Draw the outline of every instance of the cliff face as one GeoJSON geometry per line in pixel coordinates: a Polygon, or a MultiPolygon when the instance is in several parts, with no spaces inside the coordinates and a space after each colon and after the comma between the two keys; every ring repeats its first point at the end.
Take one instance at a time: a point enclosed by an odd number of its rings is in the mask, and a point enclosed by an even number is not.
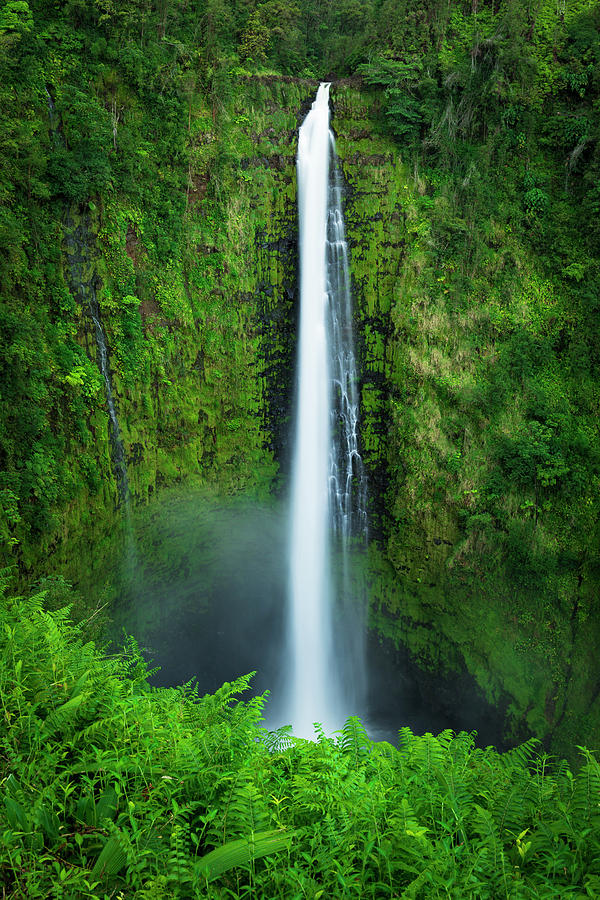
{"type": "MultiPolygon", "coordinates": [[[[34,484],[30,497],[21,489],[21,501],[5,524],[12,544],[5,561],[17,561],[24,575],[50,568],[76,578],[82,555],[93,559],[95,542],[121,518],[124,490],[119,453],[123,456],[131,504],[144,503],[162,486],[190,478],[223,494],[245,493],[265,496],[275,488],[279,462],[286,459],[294,346],[297,239],[295,189],[295,142],[300,114],[315,88],[308,81],[242,78],[229,80],[222,104],[210,109],[199,95],[190,114],[188,133],[188,171],[170,197],[169,224],[125,195],[108,195],[85,204],[67,204],[54,210],[59,219],[56,238],[60,252],[56,281],[61,294],[60,327],[67,335],[69,355],[47,342],[36,348],[48,372],[46,382],[58,381],[60,416],[41,399],[42,434],[54,433],[53,443],[44,450],[54,492],[34,484]],[[120,447],[116,445],[107,392],[117,417],[120,447]],[[104,374],[98,340],[98,322],[106,346],[104,374]]],[[[44,331],[53,331],[57,317],[50,297],[39,311],[44,331]]]]}
{"type": "MultiPolygon", "coordinates": [[[[549,277],[502,213],[491,218],[483,245],[464,251],[473,224],[458,215],[442,178],[409,167],[399,146],[380,133],[377,96],[343,82],[333,87],[334,127],[347,188],[347,214],[362,383],[362,453],[369,473],[372,539],[366,576],[373,629],[428,671],[471,673],[487,700],[507,708],[507,735],[538,734],[563,750],[575,735],[579,742],[597,740],[599,688],[594,652],[599,636],[593,614],[595,591],[593,481],[563,488],[567,463],[575,471],[587,451],[593,426],[590,402],[562,372],[564,334],[574,325],[568,284],[549,277]]],[[[209,106],[199,94],[190,104],[185,153],[155,177],[170,179],[163,208],[109,192],[88,203],[65,203],[54,218],[55,249],[44,264],[54,279],[36,314],[45,339],[37,347],[52,404],[43,400],[46,470],[27,460],[33,479],[29,494],[4,486],[5,530],[12,543],[5,560],[19,562],[23,576],[53,570],[73,578],[101,552],[99,541],[122,516],[119,471],[91,304],[95,304],[106,340],[108,373],[133,505],[147,502],[161,487],[187,479],[224,495],[265,496],[278,490],[287,469],[296,308],[296,239],[295,155],[297,128],[315,92],[315,83],[279,77],[228,76],[220,99],[209,106]],[[36,503],[46,510],[44,524],[34,526],[36,503]],[[51,337],[58,328],[66,337],[62,345],[51,337]]],[[[24,274],[17,291],[28,297],[24,274]]]]}
{"type": "MultiPolygon", "coordinates": [[[[527,226],[513,233],[516,210],[494,209],[480,246],[476,226],[464,219],[442,173],[408,169],[400,148],[377,133],[377,97],[343,85],[335,89],[335,126],[347,184],[347,216],[362,353],[363,445],[371,480],[372,516],[375,526],[368,577],[372,627],[409,653],[425,670],[471,673],[487,699],[507,709],[506,736],[510,739],[534,733],[564,753],[575,739],[594,743],[598,735],[599,684],[594,655],[599,626],[595,613],[597,528],[594,523],[592,486],[597,480],[593,434],[594,405],[587,391],[569,373],[569,354],[585,327],[570,280],[552,271],[537,255],[527,226]],[[587,466],[590,482],[580,475],[587,466]]],[[[519,160],[503,173],[506,195],[517,194],[519,160]]],[[[501,208],[503,191],[491,183],[489,189],[501,208]]],[[[576,207],[573,203],[570,235],[577,235],[576,207]]],[[[560,193],[560,169],[547,175],[555,179],[560,193]]]]}

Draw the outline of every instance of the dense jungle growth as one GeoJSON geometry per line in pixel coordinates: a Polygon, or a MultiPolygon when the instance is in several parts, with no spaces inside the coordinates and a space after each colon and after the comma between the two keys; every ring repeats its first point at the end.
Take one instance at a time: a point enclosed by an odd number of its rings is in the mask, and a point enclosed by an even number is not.
{"type": "Polygon", "coordinates": [[[61,613],[46,613],[42,596],[6,602],[1,611],[2,665],[0,687],[3,721],[10,725],[3,738],[3,848],[0,866],[6,896],[40,898],[276,897],[533,898],[597,897],[600,890],[600,765],[589,751],[582,751],[582,765],[575,776],[566,765],[540,754],[534,739],[501,756],[492,748],[478,750],[467,733],[417,736],[401,727],[398,747],[370,741],[358,719],[350,718],[336,740],[322,736],[314,743],[291,737],[286,729],[268,733],[259,727],[264,697],[245,702],[236,699],[248,686],[248,677],[224,685],[216,694],[200,698],[193,684],[171,689],[150,689],[146,682],[147,668],[133,640],[120,658],[103,657],[61,613]]]}
{"type": "Polygon", "coordinates": [[[10,897],[580,897],[600,897],[600,774],[594,753],[600,738],[600,380],[600,6],[587,0],[326,0],[31,0],[0,0],[0,556],[9,584],[1,610],[0,877],[10,897]],[[332,79],[333,121],[344,176],[361,379],[363,457],[369,473],[372,533],[367,570],[371,627],[388,647],[408,654],[424,671],[470,675],[484,698],[503,711],[506,741],[525,743],[506,754],[477,748],[468,734],[417,737],[403,727],[398,748],[370,742],[356,719],[335,739],[309,744],[260,730],[261,700],[238,702],[245,678],[201,699],[195,686],[153,690],[134,640],[121,656],[108,656],[88,586],[97,578],[104,545],[126,515],[175,483],[195,483],[219,499],[242,493],[265,500],[286,488],[296,302],[295,135],[320,79],[332,79]],[[106,407],[109,387],[118,419],[117,435],[106,407]],[[108,352],[103,372],[97,327],[108,352]]]}

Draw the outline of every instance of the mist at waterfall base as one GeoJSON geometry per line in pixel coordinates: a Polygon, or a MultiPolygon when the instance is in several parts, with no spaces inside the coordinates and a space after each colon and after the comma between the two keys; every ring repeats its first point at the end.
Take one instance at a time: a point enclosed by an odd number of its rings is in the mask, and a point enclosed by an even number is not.
{"type": "MultiPolygon", "coordinates": [[[[256,671],[252,684],[254,694],[270,691],[265,713],[267,727],[274,728],[290,723],[286,674],[291,666],[286,638],[286,612],[289,575],[289,511],[287,502],[263,504],[255,500],[220,501],[202,491],[176,489],[163,492],[160,498],[145,509],[134,510],[117,549],[115,545],[108,568],[108,600],[114,597],[112,639],[119,646],[123,633],[134,635],[151,667],[161,667],[151,680],[154,685],[173,686],[197,679],[201,693],[210,692],[238,676],[256,671]],[[132,555],[128,545],[134,540],[136,552],[132,555]]],[[[343,620],[334,623],[342,644],[346,645],[343,620]]],[[[348,714],[365,714],[365,708],[348,710],[348,714]]],[[[333,566],[341,570],[342,562],[338,557],[333,566]]],[[[313,736],[313,717],[307,736],[313,736]]]]}
{"type": "Polygon", "coordinates": [[[160,671],[151,679],[154,685],[172,686],[196,679],[202,693],[214,691],[225,682],[255,670],[254,693],[262,693],[279,680],[284,627],[285,565],[285,518],[280,508],[247,502],[220,503],[201,491],[166,491],[159,501],[134,515],[133,526],[137,551],[133,568],[130,556],[124,551],[122,564],[113,568],[112,594],[116,595],[113,636],[117,644],[123,631],[135,636],[151,666],[160,666],[160,671]]]}
{"type": "MultiPolygon", "coordinates": [[[[133,509],[130,524],[136,549],[132,558],[128,545],[130,533],[114,534],[112,544],[103,548],[104,564],[93,576],[100,597],[111,603],[112,637],[115,647],[123,643],[123,632],[134,635],[151,667],[161,668],[150,680],[156,686],[176,686],[196,679],[201,694],[212,692],[239,676],[256,670],[251,693],[271,692],[265,708],[265,726],[272,729],[292,721],[285,715],[284,674],[287,666],[285,605],[288,586],[288,505],[249,501],[221,501],[205,491],[181,487],[163,491],[148,507],[133,509]]],[[[479,730],[480,744],[501,744],[501,714],[485,704],[472,681],[465,676],[440,677],[434,673],[423,673],[407,656],[373,634],[367,638],[366,657],[368,689],[364,707],[358,710],[372,738],[396,743],[398,728],[407,724],[417,733],[441,731],[445,728],[479,730]]],[[[359,591],[367,588],[362,554],[351,577],[359,591]]],[[[334,569],[342,564],[334,558],[334,569]]]]}

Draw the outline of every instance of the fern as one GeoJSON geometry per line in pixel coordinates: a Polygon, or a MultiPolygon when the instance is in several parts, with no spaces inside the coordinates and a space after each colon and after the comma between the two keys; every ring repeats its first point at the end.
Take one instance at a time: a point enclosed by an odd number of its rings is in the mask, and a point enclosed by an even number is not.
{"type": "Polygon", "coordinates": [[[347,719],[344,725],[338,742],[341,747],[343,753],[350,756],[352,765],[355,769],[359,768],[365,759],[371,752],[372,743],[363,724],[357,716],[352,716],[347,719]]]}
{"type": "Polygon", "coordinates": [[[118,874],[124,867],[127,861],[128,852],[128,845],[124,833],[113,826],[109,837],[104,846],[93,867],[91,872],[92,878],[105,878],[109,876],[118,874]]]}
{"type": "Polygon", "coordinates": [[[152,689],[143,681],[134,649],[124,658],[103,656],[69,624],[65,614],[46,614],[40,600],[10,602],[0,607],[0,828],[4,840],[0,876],[8,897],[74,896],[179,896],[292,898],[296,897],[425,898],[462,897],[480,900],[525,900],[593,896],[598,878],[600,774],[595,756],[585,751],[583,765],[575,777],[565,765],[537,755],[536,741],[505,754],[475,748],[472,734],[415,735],[408,729],[399,730],[400,746],[370,742],[359,719],[349,719],[335,741],[320,733],[318,743],[293,738],[287,728],[270,734],[260,727],[265,696],[244,702],[238,697],[250,684],[250,675],[225,685],[213,696],[200,697],[194,681],[174,690],[152,689]]]}
{"type": "Polygon", "coordinates": [[[591,752],[584,748],[579,748],[585,761],[575,778],[570,806],[570,810],[574,819],[574,828],[580,828],[588,827],[592,824],[596,827],[600,827],[600,765],[591,752]]]}
{"type": "Polygon", "coordinates": [[[54,708],[45,721],[42,733],[42,738],[45,739],[55,734],[56,730],[69,729],[75,725],[79,716],[80,708],[88,698],[90,694],[80,693],[65,702],[59,706],[54,708]]]}
{"type": "Polygon", "coordinates": [[[292,733],[292,725],[285,725],[274,731],[264,731],[261,735],[262,740],[269,753],[273,754],[280,753],[290,748],[297,742],[292,733]]]}
{"type": "Polygon", "coordinates": [[[254,832],[264,829],[269,821],[269,812],[266,804],[253,781],[252,776],[247,773],[240,772],[233,779],[229,779],[229,785],[223,798],[223,810],[221,816],[214,822],[213,833],[217,840],[221,842],[233,837],[247,837],[254,832]]]}
{"type": "Polygon", "coordinates": [[[532,807],[531,796],[533,786],[528,776],[524,773],[514,770],[512,781],[494,803],[491,811],[499,833],[502,839],[513,838],[521,832],[528,822],[532,807]]]}
{"type": "Polygon", "coordinates": [[[528,768],[531,762],[535,760],[539,752],[540,742],[537,738],[531,736],[528,740],[508,751],[499,758],[500,763],[505,769],[520,768],[528,768]]]}
{"type": "MultiPolygon", "coordinates": [[[[446,771],[438,774],[438,782],[443,789],[443,802],[452,815],[452,821],[449,825],[452,833],[459,832],[462,843],[467,847],[469,842],[465,826],[465,820],[472,803],[472,794],[467,788],[460,772],[455,771],[454,767],[450,766],[446,771]]],[[[443,822],[445,817],[440,809],[439,817],[443,822]]]]}
{"type": "Polygon", "coordinates": [[[179,810],[175,815],[170,834],[170,844],[168,860],[168,883],[172,889],[191,882],[192,874],[190,862],[189,839],[189,824],[179,810]]]}
{"type": "Polygon", "coordinates": [[[479,836],[483,840],[477,852],[484,850],[491,861],[491,867],[489,870],[489,874],[497,872],[499,858],[502,852],[502,845],[496,824],[490,812],[475,803],[475,808],[476,814],[474,818],[473,825],[475,831],[479,836]]]}

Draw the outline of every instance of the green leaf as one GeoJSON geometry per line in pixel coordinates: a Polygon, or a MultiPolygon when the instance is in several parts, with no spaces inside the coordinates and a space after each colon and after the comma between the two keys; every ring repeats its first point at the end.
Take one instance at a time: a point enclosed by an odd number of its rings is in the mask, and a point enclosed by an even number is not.
{"type": "Polygon", "coordinates": [[[4,802],[8,821],[11,828],[17,828],[24,832],[30,831],[26,813],[22,805],[17,801],[10,797],[5,797],[4,802]]]}
{"type": "Polygon", "coordinates": [[[101,852],[92,870],[92,878],[116,874],[122,869],[126,862],[127,858],[126,853],[121,844],[118,833],[114,833],[108,840],[101,852]]]}
{"type": "Polygon", "coordinates": [[[225,872],[236,866],[245,864],[252,860],[288,849],[292,841],[293,833],[286,833],[279,830],[272,830],[255,834],[251,840],[244,839],[231,841],[205,855],[196,865],[194,870],[195,876],[211,881],[217,878],[225,872]]]}

